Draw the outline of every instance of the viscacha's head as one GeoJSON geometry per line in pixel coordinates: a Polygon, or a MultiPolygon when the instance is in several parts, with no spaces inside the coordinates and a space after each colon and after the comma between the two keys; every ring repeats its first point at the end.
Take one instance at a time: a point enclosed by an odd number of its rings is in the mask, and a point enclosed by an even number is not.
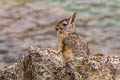
{"type": "Polygon", "coordinates": [[[74,25],[77,13],[76,12],[72,14],[73,15],[69,17],[69,18],[61,20],[55,27],[56,31],[61,34],[65,34],[75,32],[76,30],[75,25],[74,25]]]}

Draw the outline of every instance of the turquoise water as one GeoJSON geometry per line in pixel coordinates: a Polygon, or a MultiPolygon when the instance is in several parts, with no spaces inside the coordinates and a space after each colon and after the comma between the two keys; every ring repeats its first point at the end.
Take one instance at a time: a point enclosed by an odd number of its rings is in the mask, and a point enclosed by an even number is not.
{"type": "Polygon", "coordinates": [[[61,9],[65,12],[78,12],[79,19],[91,19],[97,21],[98,24],[103,27],[120,27],[120,0],[7,0],[5,1],[0,1],[0,6],[13,4],[14,2],[21,3],[29,3],[33,5],[33,6],[37,6],[38,8],[43,7],[52,8],[56,8],[56,7],[61,9]]]}
{"type": "Polygon", "coordinates": [[[120,0],[38,0],[34,1],[31,3],[39,6],[49,7],[51,8],[58,7],[65,11],[66,12],[77,12],[80,14],[78,14],[80,19],[88,19],[90,18],[97,21],[98,22],[100,26],[105,27],[120,27],[120,0]]]}

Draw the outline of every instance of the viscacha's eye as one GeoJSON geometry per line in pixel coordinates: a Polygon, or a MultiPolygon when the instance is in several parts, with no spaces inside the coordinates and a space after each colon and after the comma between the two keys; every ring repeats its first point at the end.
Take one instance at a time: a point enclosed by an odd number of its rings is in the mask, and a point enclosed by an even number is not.
{"type": "Polygon", "coordinates": [[[63,24],[61,25],[66,26],[68,25],[63,23],[63,24]]]}
{"type": "Polygon", "coordinates": [[[62,24],[63,26],[67,26],[67,22],[64,21],[62,24]]]}

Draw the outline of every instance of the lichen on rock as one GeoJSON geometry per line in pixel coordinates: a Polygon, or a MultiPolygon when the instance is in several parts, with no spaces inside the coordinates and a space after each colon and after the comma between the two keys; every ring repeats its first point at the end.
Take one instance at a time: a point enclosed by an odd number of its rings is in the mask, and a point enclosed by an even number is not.
{"type": "Polygon", "coordinates": [[[118,56],[89,56],[84,58],[82,57],[76,57],[67,61],[68,62],[64,63],[63,64],[62,55],[57,55],[57,51],[54,50],[49,48],[42,48],[34,47],[30,47],[26,54],[22,57],[18,59],[12,64],[9,65],[2,68],[0,68],[0,80],[120,80],[120,57],[118,56]]]}

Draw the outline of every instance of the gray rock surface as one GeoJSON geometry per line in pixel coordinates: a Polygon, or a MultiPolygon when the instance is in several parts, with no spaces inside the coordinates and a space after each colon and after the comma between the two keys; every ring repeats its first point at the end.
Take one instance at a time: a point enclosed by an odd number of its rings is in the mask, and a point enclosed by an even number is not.
{"type": "Polygon", "coordinates": [[[42,48],[34,47],[30,47],[26,54],[22,57],[18,59],[14,63],[9,65],[2,68],[0,68],[0,80],[120,80],[120,57],[118,56],[107,56],[101,55],[89,56],[85,58],[81,57],[75,57],[75,58],[70,60],[66,63],[63,63],[62,57],[61,53],[60,55],[57,55],[55,50],[48,48],[42,48]]]}

